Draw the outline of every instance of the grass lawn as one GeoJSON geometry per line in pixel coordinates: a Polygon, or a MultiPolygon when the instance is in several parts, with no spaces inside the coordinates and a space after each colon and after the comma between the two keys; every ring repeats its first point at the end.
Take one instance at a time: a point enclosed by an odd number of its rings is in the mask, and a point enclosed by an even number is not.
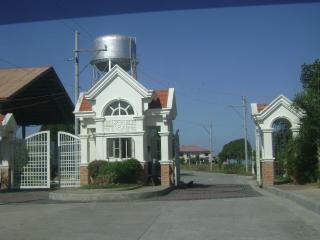
{"type": "Polygon", "coordinates": [[[230,174],[234,174],[250,176],[252,175],[251,172],[251,166],[248,168],[250,169],[249,172],[246,172],[245,170],[245,166],[243,165],[234,164],[222,165],[221,167],[217,164],[213,164],[212,169],[212,171],[211,172],[210,164],[204,164],[198,165],[192,164],[190,165],[186,164],[182,164],[180,165],[182,170],[200,171],[209,172],[221,173],[230,174]]]}

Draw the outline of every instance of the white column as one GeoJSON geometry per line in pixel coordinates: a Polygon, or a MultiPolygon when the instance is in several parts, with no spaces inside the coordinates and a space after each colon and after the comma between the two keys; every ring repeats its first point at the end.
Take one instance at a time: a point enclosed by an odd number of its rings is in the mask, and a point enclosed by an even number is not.
{"type": "Polygon", "coordinates": [[[263,129],[263,137],[264,151],[263,160],[274,160],[273,151],[272,134],[272,129],[263,129]]]}
{"type": "Polygon", "coordinates": [[[79,138],[80,136],[81,152],[81,165],[87,165],[89,161],[88,160],[88,135],[80,135],[79,138]]]}
{"type": "Polygon", "coordinates": [[[144,149],[144,134],[132,137],[134,141],[134,144],[132,146],[134,154],[135,155],[131,157],[137,158],[136,159],[141,162],[145,162],[144,149]]]}
{"type": "Polygon", "coordinates": [[[106,159],[106,145],[104,144],[105,140],[104,131],[104,118],[98,118],[100,119],[95,119],[96,125],[96,159],[98,160],[102,160],[106,159]]]}
{"type": "Polygon", "coordinates": [[[256,142],[256,175],[257,181],[260,187],[261,183],[261,169],[260,152],[260,131],[258,127],[256,127],[256,136],[255,134],[256,142]]]}
{"type": "Polygon", "coordinates": [[[161,138],[161,163],[169,163],[173,160],[170,159],[169,152],[169,137],[170,133],[168,132],[160,132],[159,134],[161,138]]]}
{"type": "Polygon", "coordinates": [[[89,161],[93,161],[96,160],[96,148],[94,138],[94,136],[91,136],[89,139],[89,161]]]}
{"type": "Polygon", "coordinates": [[[100,135],[97,134],[96,137],[96,160],[104,160],[105,158],[104,151],[105,153],[104,147],[107,147],[105,146],[104,145],[104,136],[100,135]]]}

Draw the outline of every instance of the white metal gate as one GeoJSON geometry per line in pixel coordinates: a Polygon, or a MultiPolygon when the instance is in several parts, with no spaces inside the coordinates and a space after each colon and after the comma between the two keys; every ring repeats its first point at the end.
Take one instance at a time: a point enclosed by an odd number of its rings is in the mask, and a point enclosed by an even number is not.
{"type": "Polygon", "coordinates": [[[15,188],[28,189],[37,188],[50,188],[50,131],[43,131],[31,135],[27,137],[24,141],[18,144],[15,149],[14,156],[14,176],[13,183],[15,188]]]}
{"type": "Polygon", "coordinates": [[[69,133],[63,132],[58,132],[59,165],[60,187],[80,187],[80,139],[76,136],[69,133]]]}

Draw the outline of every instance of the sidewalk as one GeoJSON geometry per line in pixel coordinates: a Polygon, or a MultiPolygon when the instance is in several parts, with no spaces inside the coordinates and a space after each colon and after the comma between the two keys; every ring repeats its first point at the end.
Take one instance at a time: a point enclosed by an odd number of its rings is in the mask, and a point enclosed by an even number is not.
{"type": "Polygon", "coordinates": [[[148,186],[142,187],[136,189],[128,190],[106,189],[82,189],[78,188],[74,189],[70,188],[71,189],[60,189],[49,193],[49,199],[57,201],[75,201],[79,202],[102,201],[117,201],[128,200],[143,199],[158,196],[164,195],[168,193],[174,189],[174,187],[164,186],[148,186]]]}
{"type": "Polygon", "coordinates": [[[44,202],[48,201],[49,191],[47,190],[22,190],[20,191],[12,191],[0,192],[0,205],[9,204],[21,203],[40,202],[44,202]]]}
{"type": "Polygon", "coordinates": [[[320,189],[316,184],[302,185],[286,184],[282,184],[284,185],[276,185],[268,187],[266,187],[262,188],[276,195],[289,200],[293,201],[303,207],[316,213],[320,214],[320,189]]]}

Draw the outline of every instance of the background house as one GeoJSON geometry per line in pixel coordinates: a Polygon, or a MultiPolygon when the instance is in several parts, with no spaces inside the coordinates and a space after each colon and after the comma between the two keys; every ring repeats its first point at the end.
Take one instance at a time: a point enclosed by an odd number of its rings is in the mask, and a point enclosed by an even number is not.
{"type": "Polygon", "coordinates": [[[194,163],[199,162],[199,163],[204,162],[208,162],[209,160],[209,158],[210,150],[206,148],[200,146],[194,145],[181,145],[180,148],[180,154],[185,162],[191,163],[194,162],[194,163]]]}

